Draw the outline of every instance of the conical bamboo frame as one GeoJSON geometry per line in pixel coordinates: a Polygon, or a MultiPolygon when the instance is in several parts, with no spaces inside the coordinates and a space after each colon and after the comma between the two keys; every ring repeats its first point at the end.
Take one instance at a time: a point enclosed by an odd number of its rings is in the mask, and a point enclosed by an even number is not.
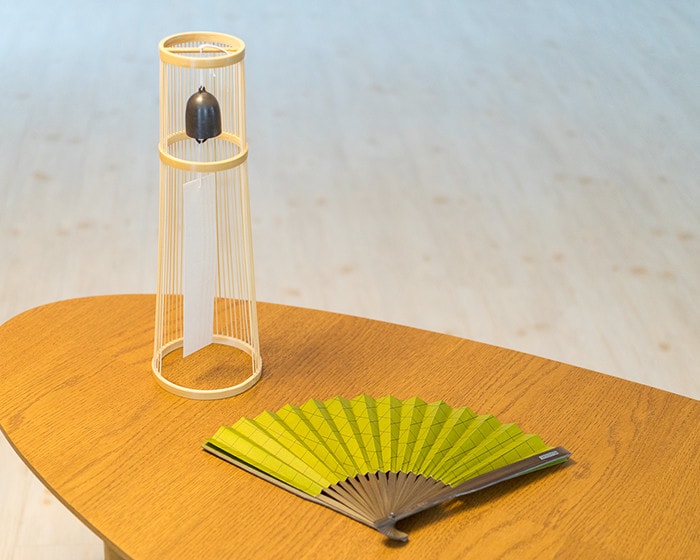
{"type": "Polygon", "coordinates": [[[154,350],[152,366],[156,381],[165,389],[180,396],[197,399],[217,399],[239,394],[256,383],[263,371],[259,343],[255,292],[247,163],[248,150],[245,127],[244,43],[238,38],[219,33],[191,32],[166,37],[159,43],[160,65],[160,203],[157,293],[154,350]],[[204,176],[213,176],[215,194],[216,282],[212,338],[213,344],[236,349],[250,356],[250,370],[243,372],[231,372],[231,380],[246,376],[243,381],[217,388],[192,388],[168,377],[163,358],[183,346],[184,328],[183,255],[183,185],[204,176]],[[185,134],[185,106],[189,97],[202,85],[215,95],[221,108],[222,134],[201,144],[185,134]]]}

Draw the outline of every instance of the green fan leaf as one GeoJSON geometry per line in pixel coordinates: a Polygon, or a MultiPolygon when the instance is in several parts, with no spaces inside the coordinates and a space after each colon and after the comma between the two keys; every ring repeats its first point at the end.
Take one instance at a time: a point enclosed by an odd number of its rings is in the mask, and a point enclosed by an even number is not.
{"type": "MultiPolygon", "coordinates": [[[[428,403],[416,397],[402,401],[390,395],[376,399],[363,394],[351,399],[337,397],[322,401],[312,399],[300,406],[288,404],[276,412],[266,411],[251,419],[242,418],[232,426],[220,428],[207,444],[235,459],[312,496],[317,496],[325,489],[356,477],[379,473],[409,474],[429,478],[451,487],[455,487],[473,478],[551,449],[538,436],[523,433],[516,424],[502,424],[492,415],[477,415],[467,407],[452,408],[443,401],[428,403]]],[[[407,479],[388,477],[385,484],[396,485],[407,479]]],[[[370,482],[367,492],[376,491],[370,482]]]]}

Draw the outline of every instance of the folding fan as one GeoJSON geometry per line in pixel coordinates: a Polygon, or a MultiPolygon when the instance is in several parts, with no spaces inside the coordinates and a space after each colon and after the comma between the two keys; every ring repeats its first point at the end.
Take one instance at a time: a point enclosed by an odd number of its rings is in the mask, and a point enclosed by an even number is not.
{"type": "Polygon", "coordinates": [[[427,403],[415,397],[403,401],[391,396],[375,399],[364,394],[351,399],[336,397],[323,402],[313,399],[300,406],[288,404],[275,412],[266,411],[253,418],[242,418],[231,426],[222,426],[204,445],[204,449],[246,470],[304,498],[328,507],[376,529],[391,539],[406,541],[408,536],[395,528],[397,521],[442,502],[545,467],[566,461],[571,453],[560,447],[550,448],[537,435],[525,434],[514,424],[502,424],[491,415],[477,415],[466,407],[452,408],[442,401],[427,403]]]}

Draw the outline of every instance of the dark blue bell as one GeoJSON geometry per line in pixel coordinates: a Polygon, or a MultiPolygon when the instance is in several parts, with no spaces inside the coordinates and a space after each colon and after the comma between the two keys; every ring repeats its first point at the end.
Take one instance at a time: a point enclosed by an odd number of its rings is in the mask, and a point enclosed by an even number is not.
{"type": "Polygon", "coordinates": [[[186,113],[185,117],[186,125],[186,134],[200,143],[205,142],[208,138],[213,138],[221,134],[222,130],[220,109],[219,104],[215,96],[205,90],[204,86],[200,86],[198,91],[189,98],[186,105],[186,113]]]}

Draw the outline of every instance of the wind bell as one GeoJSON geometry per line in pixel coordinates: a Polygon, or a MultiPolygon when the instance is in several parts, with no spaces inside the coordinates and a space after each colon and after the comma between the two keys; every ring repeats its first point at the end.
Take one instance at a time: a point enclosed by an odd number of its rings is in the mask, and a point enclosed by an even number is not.
{"type": "Polygon", "coordinates": [[[211,138],[218,137],[221,133],[221,116],[219,104],[215,96],[207,91],[202,84],[196,92],[188,99],[186,107],[186,132],[188,136],[194,139],[200,144],[211,138]]]}
{"type": "Polygon", "coordinates": [[[197,399],[218,399],[241,393],[257,382],[262,372],[257,323],[247,165],[248,150],[245,125],[244,43],[239,39],[225,34],[193,32],[171,36],[160,42],[160,209],[156,319],[152,368],[158,385],[177,395],[197,399]]]}

